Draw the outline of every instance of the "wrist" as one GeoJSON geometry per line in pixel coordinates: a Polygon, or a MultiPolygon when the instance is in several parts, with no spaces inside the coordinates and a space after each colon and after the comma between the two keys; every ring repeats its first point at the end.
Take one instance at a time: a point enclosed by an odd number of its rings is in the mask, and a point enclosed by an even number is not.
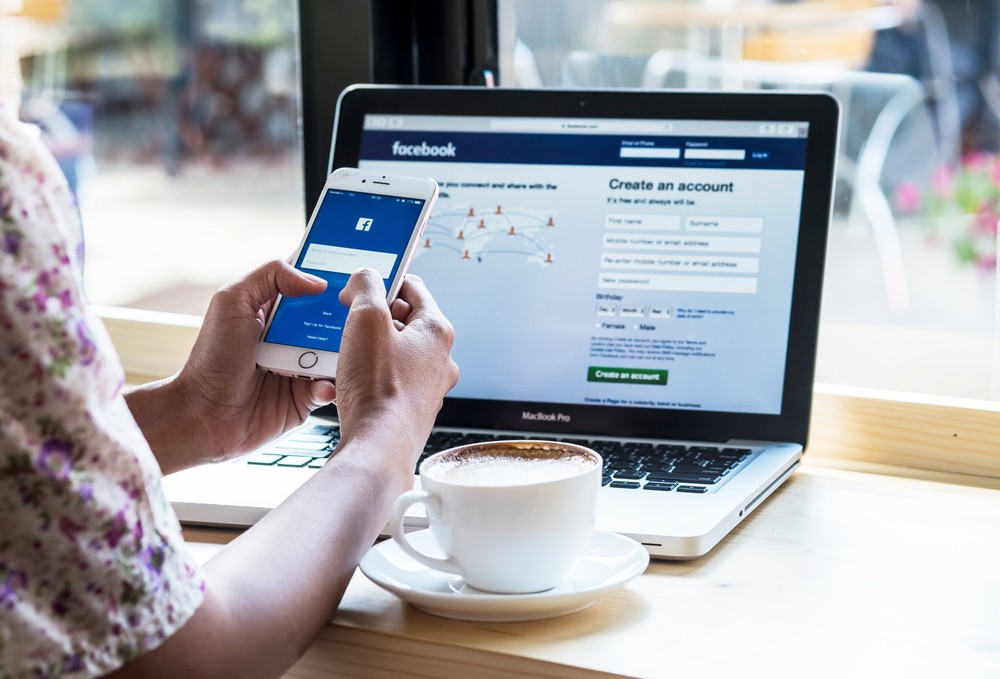
{"type": "Polygon", "coordinates": [[[125,393],[124,398],[134,418],[156,458],[164,475],[198,464],[199,460],[192,455],[192,451],[205,452],[195,442],[204,440],[198,419],[195,415],[197,408],[193,406],[178,374],[164,379],[139,386],[125,393]]]}
{"type": "Polygon", "coordinates": [[[424,448],[432,423],[423,424],[419,418],[406,418],[398,409],[366,410],[364,417],[358,423],[349,419],[348,424],[341,420],[341,439],[338,445],[336,457],[357,460],[366,467],[379,469],[383,474],[394,475],[405,488],[411,487],[416,462],[424,448]]]}

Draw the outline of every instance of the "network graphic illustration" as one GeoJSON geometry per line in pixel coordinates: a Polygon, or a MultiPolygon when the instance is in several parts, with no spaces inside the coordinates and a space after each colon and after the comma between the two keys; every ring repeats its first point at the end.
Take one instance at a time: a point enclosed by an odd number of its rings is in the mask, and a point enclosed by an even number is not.
{"type": "Polygon", "coordinates": [[[529,264],[550,265],[556,262],[555,249],[549,241],[557,226],[557,215],[551,210],[511,207],[500,204],[484,206],[439,201],[424,231],[423,241],[417,249],[417,257],[436,251],[454,253],[459,259],[474,263],[482,263],[490,258],[516,256],[523,257],[529,264]]]}

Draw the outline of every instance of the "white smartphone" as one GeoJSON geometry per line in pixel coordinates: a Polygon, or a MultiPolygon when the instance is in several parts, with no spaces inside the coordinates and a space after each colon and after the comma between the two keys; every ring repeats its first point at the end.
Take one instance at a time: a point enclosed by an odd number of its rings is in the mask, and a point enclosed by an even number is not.
{"type": "Polygon", "coordinates": [[[437,183],[429,177],[394,175],[342,167],[329,176],[320,199],[314,209],[302,241],[294,257],[295,268],[328,280],[328,286],[322,294],[295,298],[277,297],[258,345],[257,363],[260,368],[278,374],[309,378],[335,378],[342,336],[348,308],[339,302],[338,296],[352,273],[362,267],[372,268],[383,276],[389,302],[395,298],[438,193],[437,183]]]}

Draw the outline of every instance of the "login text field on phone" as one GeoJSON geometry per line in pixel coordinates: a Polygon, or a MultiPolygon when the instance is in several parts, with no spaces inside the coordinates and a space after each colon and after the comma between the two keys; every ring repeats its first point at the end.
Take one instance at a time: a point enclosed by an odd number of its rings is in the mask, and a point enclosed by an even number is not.
{"type": "Polygon", "coordinates": [[[378,252],[317,243],[311,243],[308,247],[302,261],[301,268],[333,273],[350,274],[360,268],[369,268],[378,272],[383,279],[388,279],[393,271],[398,255],[394,253],[378,252]]]}

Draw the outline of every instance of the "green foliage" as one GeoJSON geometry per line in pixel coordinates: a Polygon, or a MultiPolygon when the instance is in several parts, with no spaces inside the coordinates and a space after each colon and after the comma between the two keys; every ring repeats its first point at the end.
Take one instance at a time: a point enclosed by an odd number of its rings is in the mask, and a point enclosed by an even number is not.
{"type": "Polygon", "coordinates": [[[932,234],[948,242],[959,262],[989,270],[996,268],[997,255],[998,221],[1000,217],[1000,155],[978,153],[966,155],[958,168],[942,167],[935,172],[930,187],[923,189],[913,184],[906,184],[897,191],[897,206],[902,212],[921,213],[925,218],[924,223],[932,234]]]}

